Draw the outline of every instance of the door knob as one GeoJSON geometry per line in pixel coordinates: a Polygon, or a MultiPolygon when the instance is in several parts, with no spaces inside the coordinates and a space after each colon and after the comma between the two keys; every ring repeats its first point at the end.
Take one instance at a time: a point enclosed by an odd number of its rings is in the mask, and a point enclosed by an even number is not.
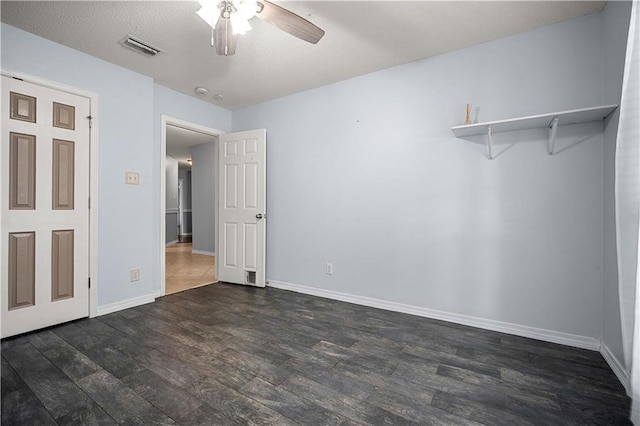
{"type": "Polygon", "coordinates": [[[256,215],[256,219],[258,219],[258,220],[263,218],[263,214],[259,213],[257,214],[256,215]]]}

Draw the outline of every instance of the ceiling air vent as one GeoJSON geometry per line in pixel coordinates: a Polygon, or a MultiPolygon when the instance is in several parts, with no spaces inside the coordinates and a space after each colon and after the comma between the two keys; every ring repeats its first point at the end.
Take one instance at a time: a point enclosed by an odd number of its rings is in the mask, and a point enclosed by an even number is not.
{"type": "Polygon", "coordinates": [[[131,35],[127,35],[126,37],[122,39],[119,43],[124,46],[137,52],[149,56],[155,56],[159,53],[163,52],[163,50],[154,46],[131,35]]]}

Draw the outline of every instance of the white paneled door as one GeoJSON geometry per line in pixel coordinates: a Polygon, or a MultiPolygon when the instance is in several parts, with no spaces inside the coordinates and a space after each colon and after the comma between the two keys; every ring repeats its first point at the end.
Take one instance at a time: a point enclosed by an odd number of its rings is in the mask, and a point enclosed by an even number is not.
{"type": "Polygon", "coordinates": [[[243,132],[222,134],[219,140],[219,180],[220,184],[219,207],[218,261],[218,280],[226,282],[264,287],[266,283],[265,277],[266,225],[266,130],[262,129],[243,132]]]}
{"type": "Polygon", "coordinates": [[[1,136],[0,225],[1,334],[5,337],[88,316],[89,312],[89,223],[90,105],[90,99],[2,76],[2,132],[1,136]]]}

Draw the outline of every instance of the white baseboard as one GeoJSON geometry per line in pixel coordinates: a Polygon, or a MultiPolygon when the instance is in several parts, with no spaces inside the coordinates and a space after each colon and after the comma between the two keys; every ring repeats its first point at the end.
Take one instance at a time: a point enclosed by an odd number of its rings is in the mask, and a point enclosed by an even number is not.
{"type": "Polygon", "coordinates": [[[126,309],[138,306],[145,304],[155,302],[155,295],[151,294],[137,297],[122,301],[116,302],[98,307],[97,316],[104,315],[126,309]]]}
{"type": "Polygon", "coordinates": [[[192,253],[195,254],[205,255],[210,256],[215,256],[215,252],[213,252],[197,250],[192,249],[192,253]]]}
{"type": "Polygon", "coordinates": [[[268,280],[268,286],[340,301],[419,316],[456,323],[499,332],[561,344],[574,347],[598,351],[601,346],[600,341],[594,338],[560,332],[493,320],[435,310],[427,308],[355,295],[273,280],[268,280]]]}
{"type": "Polygon", "coordinates": [[[610,367],[618,379],[624,387],[628,395],[630,396],[629,377],[623,364],[618,360],[607,346],[603,342],[601,345],[600,352],[603,357],[610,367]]]}
{"type": "Polygon", "coordinates": [[[175,239],[177,240],[174,240],[168,243],[166,243],[165,247],[168,247],[174,244],[178,243],[179,240],[175,239]]]}

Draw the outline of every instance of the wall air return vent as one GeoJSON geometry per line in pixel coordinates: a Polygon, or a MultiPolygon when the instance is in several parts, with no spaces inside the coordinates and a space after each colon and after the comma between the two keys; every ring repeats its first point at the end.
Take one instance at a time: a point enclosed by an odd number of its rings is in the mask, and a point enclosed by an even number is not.
{"type": "Polygon", "coordinates": [[[163,50],[159,48],[153,46],[147,42],[143,41],[138,38],[131,35],[126,36],[118,42],[123,46],[135,51],[151,57],[155,56],[159,53],[163,52],[163,50]]]}

